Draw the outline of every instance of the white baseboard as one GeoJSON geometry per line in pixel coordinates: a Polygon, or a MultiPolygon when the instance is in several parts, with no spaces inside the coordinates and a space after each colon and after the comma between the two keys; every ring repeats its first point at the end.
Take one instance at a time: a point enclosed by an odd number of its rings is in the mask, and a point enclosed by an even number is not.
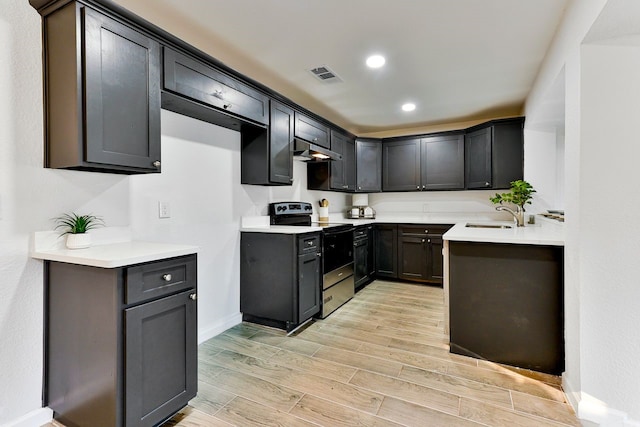
{"type": "Polygon", "coordinates": [[[17,419],[2,425],[1,427],[28,427],[41,426],[52,421],[53,417],[53,412],[50,408],[46,407],[44,408],[39,408],[17,419]]]}
{"type": "Polygon", "coordinates": [[[580,391],[575,388],[571,383],[567,377],[566,372],[562,374],[562,386],[567,400],[572,407],[575,413],[577,414],[580,401],[580,391]]]}
{"type": "Polygon", "coordinates": [[[596,424],[602,427],[640,427],[640,421],[630,419],[626,413],[609,407],[605,404],[594,399],[582,399],[580,402],[578,414],[579,418],[596,424]]]}
{"type": "Polygon", "coordinates": [[[199,328],[198,335],[198,344],[202,343],[232,327],[242,322],[242,315],[239,311],[238,313],[234,314],[215,323],[199,328]]]}

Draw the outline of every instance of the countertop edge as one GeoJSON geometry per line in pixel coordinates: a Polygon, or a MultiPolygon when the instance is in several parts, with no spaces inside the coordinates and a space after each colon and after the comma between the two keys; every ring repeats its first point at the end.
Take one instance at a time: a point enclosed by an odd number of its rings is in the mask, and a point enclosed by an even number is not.
{"type": "Polygon", "coordinates": [[[133,255],[126,255],[115,257],[95,252],[105,249],[116,249],[123,243],[118,243],[92,246],[91,248],[70,250],[66,249],[38,251],[31,251],[30,256],[35,259],[46,261],[53,261],[93,267],[106,268],[115,268],[193,254],[197,254],[200,249],[196,246],[169,244],[145,242],[134,242],[123,242],[129,245],[139,243],[155,246],[155,248],[141,250],[133,255]]]}

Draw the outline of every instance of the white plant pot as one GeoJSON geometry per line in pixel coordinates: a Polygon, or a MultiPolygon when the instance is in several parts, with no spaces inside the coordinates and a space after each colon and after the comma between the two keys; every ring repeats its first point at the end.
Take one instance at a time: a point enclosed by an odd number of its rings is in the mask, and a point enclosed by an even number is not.
{"type": "Polygon", "coordinates": [[[91,235],[87,233],[83,233],[79,234],[68,234],[66,240],[66,244],[67,248],[72,249],[81,249],[90,247],[92,242],[91,239],[91,235]]]}

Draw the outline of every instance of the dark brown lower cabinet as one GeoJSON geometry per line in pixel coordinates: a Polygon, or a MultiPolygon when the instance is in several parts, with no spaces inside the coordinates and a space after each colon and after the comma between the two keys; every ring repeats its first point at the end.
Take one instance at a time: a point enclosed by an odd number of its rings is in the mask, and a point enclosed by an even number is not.
{"type": "Polygon", "coordinates": [[[240,254],[240,307],[244,320],[291,331],[321,311],[322,271],[322,250],[320,233],[290,234],[242,232],[240,254]]]}
{"type": "Polygon", "coordinates": [[[451,352],[477,358],[557,375],[564,371],[564,353],[563,275],[564,247],[552,246],[489,243],[477,242],[453,242],[449,243],[449,260],[450,340],[451,352]]]}
{"type": "Polygon", "coordinates": [[[378,277],[395,278],[411,281],[442,284],[443,276],[442,235],[452,226],[436,224],[402,224],[396,225],[382,224],[376,226],[376,273],[378,277]]]}
{"type": "Polygon", "coordinates": [[[375,229],[375,254],[376,276],[383,278],[398,278],[397,253],[398,249],[397,228],[397,224],[376,224],[375,229]]]}
{"type": "Polygon", "coordinates": [[[124,426],[128,427],[157,425],[184,407],[197,393],[197,344],[196,255],[181,257],[118,268],[109,269],[46,261],[45,388],[45,402],[54,412],[54,417],[66,425],[101,427],[124,426]]]}

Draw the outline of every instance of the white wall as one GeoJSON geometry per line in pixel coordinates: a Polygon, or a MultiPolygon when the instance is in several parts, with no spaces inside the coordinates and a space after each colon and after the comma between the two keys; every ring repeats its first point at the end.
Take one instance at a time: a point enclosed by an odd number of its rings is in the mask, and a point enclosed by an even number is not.
{"type": "MultiPolygon", "coordinates": [[[[512,221],[513,217],[509,213],[495,211],[495,205],[490,202],[489,198],[495,194],[496,190],[479,190],[475,191],[438,191],[387,193],[370,194],[369,203],[376,211],[378,218],[382,219],[400,216],[423,222],[447,220],[458,220],[462,221],[467,219],[512,221]]],[[[533,213],[533,210],[527,209],[527,213],[533,213]]],[[[503,192],[509,190],[498,190],[497,192],[503,192]]]]}
{"type": "Polygon", "coordinates": [[[640,345],[637,329],[640,319],[637,302],[639,298],[637,256],[640,248],[637,237],[640,233],[640,227],[632,217],[640,202],[632,188],[639,151],[634,135],[640,94],[640,54],[637,41],[626,47],[616,47],[616,40],[607,40],[608,46],[583,45],[583,40],[594,24],[598,25],[600,40],[619,34],[619,28],[640,28],[640,13],[625,0],[601,0],[586,2],[576,0],[571,5],[540,72],[535,86],[526,103],[526,116],[543,107],[545,94],[555,83],[556,75],[564,68],[565,79],[564,138],[557,138],[559,152],[564,144],[564,169],[559,169],[558,180],[564,176],[565,233],[565,314],[566,370],[562,381],[581,418],[605,426],[640,426],[640,360],[637,356],[640,345]],[[617,15],[608,12],[616,6],[617,15]],[[607,16],[607,22],[602,22],[602,16],[607,16]]]}
{"type": "Polygon", "coordinates": [[[127,178],[122,176],[43,169],[42,74],[40,17],[27,1],[12,0],[4,3],[0,11],[0,122],[0,276],[2,280],[0,290],[0,425],[34,411],[31,421],[46,420],[50,413],[40,410],[42,389],[43,291],[42,262],[30,259],[28,255],[29,234],[34,231],[52,229],[51,218],[68,211],[92,212],[103,216],[110,225],[127,225],[129,221],[129,190],[127,178]]]}
{"type": "Polygon", "coordinates": [[[595,399],[609,408],[625,412],[631,418],[640,421],[640,335],[637,330],[640,323],[640,296],[638,256],[640,252],[640,224],[636,214],[640,209],[640,198],[636,189],[640,145],[637,136],[638,113],[640,109],[640,42],[635,46],[584,45],[581,52],[582,87],[581,100],[581,146],[580,220],[583,245],[581,249],[581,340],[582,390],[584,399],[595,399]]]}

